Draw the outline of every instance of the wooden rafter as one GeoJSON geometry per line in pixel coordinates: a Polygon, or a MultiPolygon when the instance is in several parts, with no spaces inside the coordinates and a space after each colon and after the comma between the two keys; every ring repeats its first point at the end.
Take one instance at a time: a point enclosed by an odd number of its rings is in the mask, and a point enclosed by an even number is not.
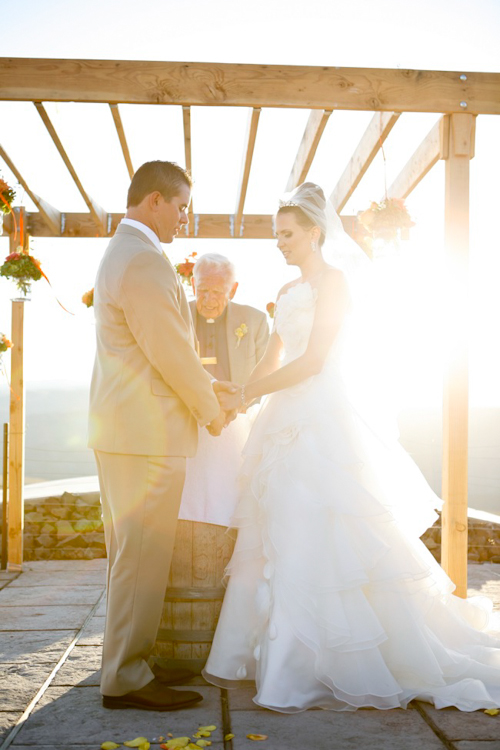
{"type": "MultiPolygon", "coordinates": [[[[183,126],[186,170],[192,175],[192,160],[191,137],[191,108],[187,106],[183,106],[183,126]]],[[[188,211],[188,217],[189,221],[188,226],[188,232],[192,237],[194,233],[194,216],[193,201],[191,200],[188,211]]]]}
{"type": "MultiPolygon", "coordinates": [[[[195,220],[197,228],[196,239],[231,239],[233,235],[233,222],[234,216],[229,214],[195,214],[195,220]]],[[[246,214],[244,220],[242,238],[247,239],[274,239],[273,224],[273,216],[265,214],[246,214]]],[[[67,237],[95,237],[95,226],[89,213],[66,213],[64,230],[60,236],[67,237]]],[[[52,230],[39,213],[27,213],[26,217],[30,230],[30,236],[50,237],[54,236],[52,230]]],[[[123,213],[109,214],[111,227],[109,234],[113,234],[124,215],[123,213]]],[[[354,217],[348,216],[341,217],[345,229],[348,233],[352,233],[355,223],[354,217]]],[[[11,232],[13,228],[12,218],[8,214],[4,218],[5,232],[11,232]]]]}
{"type": "Polygon", "coordinates": [[[242,220],[252,161],[261,109],[256,108],[251,111],[248,124],[246,139],[245,155],[243,163],[236,204],[234,223],[234,236],[237,237],[241,236],[242,230],[242,220]]]}
{"type": "Polygon", "coordinates": [[[45,201],[32,191],[2,146],[0,144],[0,156],[6,164],[39,210],[42,217],[53,233],[54,236],[59,236],[61,229],[61,212],[45,201]]]}
{"type": "Polygon", "coordinates": [[[35,106],[51,137],[58,151],[73,179],[89,210],[95,225],[98,230],[100,235],[105,236],[108,234],[107,227],[107,213],[97,204],[93,200],[84,189],[72,164],[63,146],[51,121],[42,103],[40,102],[35,102],[35,106]]]}
{"type": "Polygon", "coordinates": [[[309,117],[286,187],[286,191],[291,191],[298,185],[305,181],[307,175],[317,150],[320,140],[332,111],[333,110],[312,110],[309,117]]]}
{"type": "Polygon", "coordinates": [[[311,109],[332,109],[450,113],[466,111],[477,114],[500,114],[500,73],[362,68],[354,68],[206,63],[60,59],[0,58],[0,99],[15,101],[70,101],[116,103],[198,105],[300,107],[311,109]]]}
{"type": "Polygon", "coordinates": [[[340,212],[351,196],[397,121],[400,115],[394,112],[390,113],[375,113],[348,164],[333,191],[330,199],[336,211],[340,212]]]}
{"type": "Polygon", "coordinates": [[[387,191],[390,198],[406,198],[436,163],[440,159],[446,159],[448,155],[449,116],[445,115],[437,122],[419,146],[387,191]]]}
{"type": "Polygon", "coordinates": [[[110,108],[123,154],[129,175],[130,179],[132,179],[134,172],[129,150],[120,113],[117,104],[109,104],[110,108]]]}

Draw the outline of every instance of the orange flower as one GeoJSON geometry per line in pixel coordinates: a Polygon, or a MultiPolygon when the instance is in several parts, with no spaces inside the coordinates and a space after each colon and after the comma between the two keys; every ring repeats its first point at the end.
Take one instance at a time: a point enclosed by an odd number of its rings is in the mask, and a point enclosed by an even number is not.
{"type": "Polygon", "coordinates": [[[266,306],[266,310],[271,319],[274,318],[275,312],[275,306],[276,306],[274,302],[269,302],[266,306]]]}
{"type": "Polygon", "coordinates": [[[84,303],[87,307],[88,308],[94,305],[94,288],[92,288],[92,289],[86,292],[82,295],[82,303],[84,303]]]}

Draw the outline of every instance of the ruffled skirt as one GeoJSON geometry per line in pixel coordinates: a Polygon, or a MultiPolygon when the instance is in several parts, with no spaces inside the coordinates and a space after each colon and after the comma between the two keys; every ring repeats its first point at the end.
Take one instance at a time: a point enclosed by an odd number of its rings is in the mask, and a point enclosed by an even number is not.
{"type": "Polygon", "coordinates": [[[492,604],[485,598],[464,601],[452,595],[454,586],[418,537],[434,522],[440,503],[411,459],[396,441],[387,443],[374,433],[346,398],[340,377],[326,372],[294,388],[269,396],[251,431],[244,453],[240,500],[231,524],[239,530],[235,550],[227,570],[229,580],[220,618],[204,674],[207,680],[223,687],[236,687],[244,680],[256,680],[256,704],[285,713],[316,707],[340,711],[368,707],[387,709],[406,706],[416,698],[434,703],[436,707],[455,706],[464,711],[500,706],[500,642],[485,633],[492,604]]]}

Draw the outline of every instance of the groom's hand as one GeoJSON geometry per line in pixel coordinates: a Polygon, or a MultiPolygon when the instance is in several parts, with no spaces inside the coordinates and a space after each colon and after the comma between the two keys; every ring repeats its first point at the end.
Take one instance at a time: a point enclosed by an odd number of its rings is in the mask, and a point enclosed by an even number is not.
{"type": "Polygon", "coordinates": [[[220,436],[221,433],[226,424],[226,413],[221,409],[218,416],[207,425],[206,427],[211,436],[220,436]]]}
{"type": "Polygon", "coordinates": [[[215,380],[212,385],[213,385],[213,389],[216,395],[219,397],[218,394],[223,393],[227,393],[234,394],[239,391],[239,386],[229,381],[219,381],[215,380]]]}

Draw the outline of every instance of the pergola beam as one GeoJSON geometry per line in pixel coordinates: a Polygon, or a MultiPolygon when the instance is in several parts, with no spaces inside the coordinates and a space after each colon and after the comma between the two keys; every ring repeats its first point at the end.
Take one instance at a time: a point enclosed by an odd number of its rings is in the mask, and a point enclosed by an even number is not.
{"type": "Polygon", "coordinates": [[[19,171],[1,145],[0,146],[0,156],[26,192],[41,213],[42,217],[55,236],[60,235],[61,227],[61,212],[41,198],[31,190],[19,171]]]}
{"type": "MultiPolygon", "coordinates": [[[[233,239],[234,214],[195,214],[194,219],[196,230],[196,239],[233,239]]],[[[256,215],[248,214],[243,216],[242,234],[237,236],[246,239],[274,239],[273,222],[273,215],[256,215]]],[[[95,237],[95,226],[89,213],[66,213],[63,233],[56,236],[69,237],[95,237]]],[[[26,221],[31,237],[55,237],[50,227],[44,220],[40,213],[26,213],[26,221]]],[[[109,214],[110,222],[110,234],[113,234],[124,215],[123,213],[109,214]]],[[[350,216],[341,216],[345,231],[351,234],[355,224],[355,218],[350,216]]],[[[9,233],[13,231],[13,224],[11,216],[7,214],[4,218],[5,231],[9,233]]],[[[189,238],[195,238],[193,233],[189,238]]]]}
{"type": "Polygon", "coordinates": [[[122,151],[129,175],[130,179],[132,179],[134,174],[134,170],[128,146],[120,113],[117,104],[109,104],[113,119],[119,140],[122,151]]]}
{"type": "Polygon", "coordinates": [[[239,237],[242,233],[242,220],[252,161],[257,133],[258,124],[261,111],[258,107],[251,111],[249,118],[245,146],[245,155],[243,163],[239,186],[234,219],[234,236],[239,237]]]}
{"type": "MultiPolygon", "coordinates": [[[[183,129],[184,137],[185,159],[186,170],[192,175],[192,159],[191,136],[191,108],[188,106],[183,106],[183,129]]],[[[193,201],[192,198],[188,210],[188,217],[189,221],[188,226],[188,231],[191,236],[194,234],[194,216],[193,201]]]]}
{"type": "Polygon", "coordinates": [[[376,113],[372,118],[355,151],[332,193],[330,199],[336,211],[340,213],[359,183],[397,121],[401,114],[393,112],[389,113],[376,113]]]}
{"type": "Polygon", "coordinates": [[[388,197],[405,199],[414,189],[435,164],[441,159],[447,159],[448,155],[449,125],[449,116],[445,115],[437,122],[416,150],[388,190],[388,197]]]}
{"type": "Polygon", "coordinates": [[[286,191],[291,191],[300,184],[305,181],[319,144],[320,140],[332,111],[333,110],[311,110],[309,117],[286,187],[286,191]]]}
{"type": "Polygon", "coordinates": [[[500,114],[500,73],[308,66],[136,61],[9,58],[0,58],[0,100],[121,103],[147,104],[208,105],[259,107],[280,107],[377,111],[500,114]]]}
{"type": "Polygon", "coordinates": [[[94,223],[98,230],[100,235],[105,236],[108,234],[107,227],[107,213],[97,204],[93,200],[85,190],[63,146],[51,121],[42,103],[36,100],[35,106],[51,137],[58,151],[73,179],[89,210],[94,223]]]}

